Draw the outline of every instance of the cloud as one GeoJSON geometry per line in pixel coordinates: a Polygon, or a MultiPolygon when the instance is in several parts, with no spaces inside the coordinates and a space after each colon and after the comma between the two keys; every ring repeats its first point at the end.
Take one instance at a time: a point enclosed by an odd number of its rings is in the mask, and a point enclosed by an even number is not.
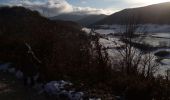
{"type": "Polygon", "coordinates": [[[82,14],[108,14],[106,15],[113,13],[113,11],[108,9],[99,9],[88,7],[73,7],[74,11],[73,9],[73,13],[82,14]]]}
{"type": "Polygon", "coordinates": [[[18,0],[14,0],[9,3],[12,5],[23,6],[32,10],[36,10],[38,11],[45,16],[51,17],[54,16],[64,13],[68,13],[81,14],[110,14],[113,12],[110,10],[93,8],[89,7],[80,7],[74,6],[70,4],[65,0],[50,0],[42,2],[43,1],[35,0],[23,0],[25,1],[18,0]]]}
{"type": "Polygon", "coordinates": [[[124,0],[124,1],[126,4],[127,5],[131,7],[138,7],[150,5],[155,4],[166,2],[170,2],[170,0],[124,0]]]}
{"type": "Polygon", "coordinates": [[[83,0],[81,0],[82,5],[83,4],[86,4],[87,2],[83,0]]]}

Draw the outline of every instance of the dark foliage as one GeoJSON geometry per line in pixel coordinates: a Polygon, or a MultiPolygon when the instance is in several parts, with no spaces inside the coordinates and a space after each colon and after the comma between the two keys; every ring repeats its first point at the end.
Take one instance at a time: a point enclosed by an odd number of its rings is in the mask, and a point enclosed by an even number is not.
{"type": "MultiPolygon", "coordinates": [[[[93,81],[88,83],[96,82],[104,80],[103,74],[108,74],[103,68],[107,70],[105,67],[106,61],[103,60],[101,53],[101,48],[98,44],[96,48],[97,49],[99,54],[100,52],[100,56],[96,56],[96,58],[94,58],[90,55],[91,41],[89,36],[85,33],[81,31],[81,27],[74,22],[58,21],[52,21],[40,16],[37,12],[33,12],[27,9],[20,7],[16,7],[8,8],[10,7],[5,7],[0,9],[1,35],[0,34],[1,41],[0,48],[1,61],[10,62],[16,64],[17,68],[21,69],[28,76],[32,76],[36,74],[36,72],[41,72],[41,80],[47,81],[54,80],[64,79],[69,80],[80,80],[87,81],[91,80],[93,81]],[[34,54],[28,53],[29,49],[28,46],[30,46],[34,54]],[[3,14],[8,12],[8,15],[3,14]],[[101,77],[96,77],[99,76],[101,77]]],[[[97,44],[99,40],[95,40],[97,44]]]]}

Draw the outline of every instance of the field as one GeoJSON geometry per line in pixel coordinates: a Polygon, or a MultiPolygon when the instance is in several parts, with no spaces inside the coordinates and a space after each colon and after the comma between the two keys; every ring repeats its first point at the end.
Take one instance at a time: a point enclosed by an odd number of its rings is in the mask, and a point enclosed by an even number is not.
{"type": "MultiPolygon", "coordinates": [[[[137,29],[137,34],[141,34],[142,32],[145,34],[141,36],[143,37],[139,37],[133,38],[134,43],[145,45],[148,45],[153,48],[151,50],[150,48],[145,51],[151,53],[154,57],[155,55],[155,61],[159,61],[159,68],[157,73],[155,74],[157,75],[161,74],[162,75],[166,74],[166,71],[170,69],[170,32],[167,30],[169,26],[164,26],[166,25],[161,26],[147,25],[147,30],[143,31],[138,31],[141,29],[137,29]],[[167,54],[163,56],[159,55],[159,56],[154,54],[162,52],[168,52],[167,54]],[[148,29],[148,32],[145,32],[147,31],[148,29]],[[164,32],[163,30],[164,28],[164,32]]],[[[103,37],[100,38],[100,42],[104,47],[108,49],[108,52],[111,58],[116,58],[118,55],[118,53],[116,49],[115,48],[124,44],[120,39],[120,38],[121,37],[116,35],[124,31],[123,26],[117,25],[107,26],[103,25],[102,27],[95,29],[95,32],[93,32],[99,34],[103,37]]],[[[141,49],[143,50],[144,47],[140,48],[137,48],[139,53],[140,51],[141,53],[141,49]]],[[[87,32],[90,32],[90,29],[83,29],[87,32]]],[[[143,25],[142,27],[144,27],[143,25]]]]}

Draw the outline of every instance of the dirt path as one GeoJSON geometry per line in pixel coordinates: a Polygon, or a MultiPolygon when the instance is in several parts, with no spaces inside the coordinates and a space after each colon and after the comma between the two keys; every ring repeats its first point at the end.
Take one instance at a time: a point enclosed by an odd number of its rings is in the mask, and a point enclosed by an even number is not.
{"type": "Polygon", "coordinates": [[[13,76],[9,74],[0,72],[0,100],[47,100],[47,99],[42,93],[41,95],[37,93],[38,92],[34,89],[30,87],[30,88],[26,86],[23,85],[23,82],[18,80],[13,76]]]}

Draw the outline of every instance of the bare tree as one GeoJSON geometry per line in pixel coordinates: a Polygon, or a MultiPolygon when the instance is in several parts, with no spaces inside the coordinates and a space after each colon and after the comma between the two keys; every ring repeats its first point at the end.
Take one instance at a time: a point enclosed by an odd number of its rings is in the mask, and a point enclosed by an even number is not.
{"type": "Polygon", "coordinates": [[[141,41],[145,38],[142,36],[146,35],[145,28],[143,27],[144,28],[140,30],[140,34],[138,33],[140,28],[141,28],[139,22],[133,16],[132,19],[128,19],[128,21],[123,25],[124,27],[123,32],[119,34],[121,34],[121,41],[125,44],[121,45],[118,45],[122,48],[117,50],[121,56],[120,62],[118,63],[121,63],[121,71],[126,74],[142,74],[144,76],[148,77],[152,76],[155,72],[158,66],[158,64],[154,61],[155,59],[153,55],[151,55],[151,53],[146,54],[143,51],[136,48],[135,45],[141,45],[141,41]]]}
{"type": "Polygon", "coordinates": [[[142,70],[141,71],[143,72],[141,72],[143,76],[147,77],[148,78],[152,77],[157,71],[158,69],[159,64],[156,62],[155,61],[155,56],[150,53],[149,53],[145,55],[144,55],[142,59],[141,60],[141,66],[142,70]]]}

